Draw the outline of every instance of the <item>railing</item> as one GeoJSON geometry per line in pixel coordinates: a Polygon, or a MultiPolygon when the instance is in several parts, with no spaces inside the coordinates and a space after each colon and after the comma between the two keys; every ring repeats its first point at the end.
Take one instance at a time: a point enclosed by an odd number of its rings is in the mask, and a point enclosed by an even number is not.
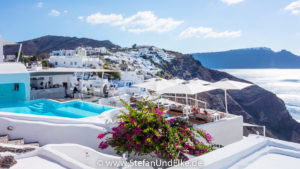
{"type": "MultiPolygon", "coordinates": [[[[191,100],[193,100],[198,108],[199,105],[197,104],[201,103],[204,104],[205,109],[207,109],[207,102],[200,100],[190,97],[175,96],[165,95],[161,95],[162,98],[174,98],[174,101],[177,102],[177,99],[185,99],[186,101],[191,100]]],[[[190,104],[186,102],[187,105],[190,104]]]]}
{"type": "MultiPolygon", "coordinates": [[[[263,128],[263,135],[265,138],[266,132],[266,127],[264,126],[254,124],[244,123],[243,122],[243,127],[247,127],[258,128],[256,127],[261,128],[263,128]]],[[[259,135],[259,133],[260,132],[256,131],[257,133],[255,134],[259,135]]]]}

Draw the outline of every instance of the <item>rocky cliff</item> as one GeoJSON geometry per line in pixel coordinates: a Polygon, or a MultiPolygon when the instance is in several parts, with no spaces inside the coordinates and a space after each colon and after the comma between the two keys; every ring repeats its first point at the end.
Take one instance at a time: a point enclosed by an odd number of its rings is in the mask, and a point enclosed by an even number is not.
{"type": "MultiPolygon", "coordinates": [[[[293,119],[287,110],[283,101],[274,94],[256,85],[237,91],[228,91],[228,109],[230,113],[244,116],[244,122],[261,125],[265,125],[267,130],[266,134],[268,136],[284,140],[296,142],[300,143],[300,124],[293,119]]],[[[227,73],[206,68],[201,65],[200,61],[195,60],[191,55],[185,55],[178,53],[172,52],[176,57],[171,63],[166,62],[161,65],[161,67],[164,71],[166,75],[187,79],[198,78],[212,82],[220,80],[224,78],[246,82],[245,80],[239,79],[227,73]]],[[[225,111],[224,100],[224,92],[221,90],[214,90],[214,91],[202,93],[198,95],[198,98],[206,101],[209,103],[208,107],[214,109],[225,111]]],[[[245,135],[252,130],[245,128],[245,135]]],[[[228,131],[228,136],[230,136],[230,131],[228,131]]]]}

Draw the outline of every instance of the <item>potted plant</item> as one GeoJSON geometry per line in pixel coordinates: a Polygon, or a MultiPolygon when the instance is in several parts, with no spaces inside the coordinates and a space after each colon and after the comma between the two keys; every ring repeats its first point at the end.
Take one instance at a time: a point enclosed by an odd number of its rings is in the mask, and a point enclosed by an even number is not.
{"type": "Polygon", "coordinates": [[[89,96],[91,88],[89,87],[87,87],[87,93],[89,96]]]}

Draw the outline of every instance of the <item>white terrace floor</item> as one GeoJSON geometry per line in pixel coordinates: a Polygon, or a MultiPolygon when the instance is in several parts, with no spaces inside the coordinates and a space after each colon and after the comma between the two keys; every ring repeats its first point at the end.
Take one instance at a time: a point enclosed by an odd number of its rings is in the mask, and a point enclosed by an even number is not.
{"type": "Polygon", "coordinates": [[[23,159],[19,159],[16,164],[12,167],[10,168],[13,169],[43,169],[41,168],[48,169],[66,169],[66,167],[60,166],[62,165],[55,163],[57,162],[53,162],[50,160],[49,159],[38,156],[34,156],[32,157],[25,158],[23,159]]]}
{"type": "MultiPolygon", "coordinates": [[[[192,158],[189,162],[196,161],[201,161],[202,166],[186,167],[184,168],[207,169],[280,169],[284,168],[295,169],[299,169],[300,159],[300,144],[293,143],[269,138],[255,135],[251,135],[242,140],[199,157],[192,158]]],[[[55,169],[70,168],[95,168],[98,160],[111,160],[122,161],[121,157],[110,156],[79,145],[63,144],[59,145],[49,145],[42,147],[35,153],[33,151],[32,155],[28,155],[22,158],[17,158],[17,164],[11,168],[14,169],[19,169],[28,168],[32,169],[47,168],[55,169]],[[89,159],[85,159],[86,153],[83,152],[88,152],[89,156],[89,159]]],[[[178,167],[171,167],[174,168],[182,168],[182,166],[178,167]]]]}
{"type": "Polygon", "coordinates": [[[255,135],[251,135],[247,137],[240,141],[229,145],[217,150],[202,156],[191,159],[190,161],[201,160],[204,165],[200,167],[194,167],[192,168],[215,169],[280,169],[284,168],[293,169],[298,169],[300,162],[300,144],[264,137],[255,135]]]}

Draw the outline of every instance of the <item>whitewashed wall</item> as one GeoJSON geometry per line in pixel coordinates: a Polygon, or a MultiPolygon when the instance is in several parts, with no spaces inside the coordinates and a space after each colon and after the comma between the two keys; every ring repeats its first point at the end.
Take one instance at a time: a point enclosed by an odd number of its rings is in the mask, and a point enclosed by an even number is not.
{"type": "Polygon", "coordinates": [[[243,117],[241,116],[232,116],[234,117],[218,120],[220,121],[213,122],[195,126],[195,128],[200,128],[207,131],[213,138],[213,143],[218,144],[220,144],[224,146],[241,140],[243,139],[243,117]]]}
{"type": "Polygon", "coordinates": [[[4,58],[3,49],[3,41],[1,35],[0,38],[0,62],[3,62],[4,58]]]}
{"type": "MultiPolygon", "coordinates": [[[[100,142],[97,138],[98,135],[106,131],[106,129],[92,124],[62,124],[46,122],[31,121],[25,120],[20,120],[2,117],[0,117],[0,135],[9,134],[10,139],[24,138],[26,142],[33,142],[38,141],[42,146],[48,144],[74,143],[89,147],[99,151],[98,146],[100,142]],[[13,130],[11,131],[7,130],[7,126],[12,126],[13,130]]],[[[111,154],[111,150],[105,150],[110,154],[111,154]]]]}

